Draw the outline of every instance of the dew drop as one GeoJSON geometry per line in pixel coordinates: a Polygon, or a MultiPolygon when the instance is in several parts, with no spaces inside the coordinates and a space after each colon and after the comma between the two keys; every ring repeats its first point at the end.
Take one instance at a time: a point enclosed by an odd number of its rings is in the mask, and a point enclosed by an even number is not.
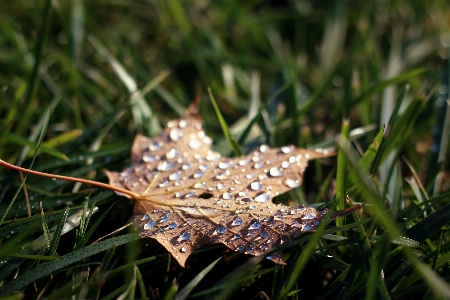
{"type": "Polygon", "coordinates": [[[145,229],[143,230],[148,230],[152,228],[153,226],[154,228],[155,222],[152,220],[151,220],[145,224],[143,228],[145,229]]]}
{"type": "Polygon", "coordinates": [[[314,216],[313,215],[308,213],[307,215],[306,213],[306,215],[302,217],[302,219],[307,220],[314,219],[314,216]]]}
{"type": "Polygon", "coordinates": [[[186,128],[188,126],[188,122],[185,120],[180,120],[178,125],[180,129],[181,128],[186,128]]]}
{"type": "Polygon", "coordinates": [[[242,166],[244,166],[248,164],[250,162],[246,159],[243,159],[239,161],[239,165],[242,166]]]}
{"type": "Polygon", "coordinates": [[[283,170],[281,168],[275,167],[271,167],[269,171],[269,175],[273,177],[279,177],[283,176],[283,170]]]}
{"type": "Polygon", "coordinates": [[[227,169],[231,167],[232,163],[233,162],[230,161],[226,162],[220,162],[218,166],[219,166],[219,168],[223,170],[227,169]]]}
{"type": "Polygon", "coordinates": [[[256,182],[252,182],[250,185],[250,188],[255,191],[261,190],[262,188],[262,183],[258,181],[254,181],[256,182]]]}
{"type": "Polygon", "coordinates": [[[173,229],[177,227],[178,226],[176,222],[172,222],[174,223],[171,223],[167,226],[171,229],[173,229]]]}
{"type": "Polygon", "coordinates": [[[236,248],[236,251],[241,252],[243,252],[244,248],[242,245],[238,245],[236,248]]]}
{"type": "Polygon", "coordinates": [[[270,200],[270,197],[268,193],[264,192],[262,193],[261,193],[254,198],[255,201],[257,202],[264,203],[270,200]]]}
{"type": "Polygon", "coordinates": [[[237,217],[232,221],[232,225],[234,226],[238,226],[242,225],[243,221],[242,218],[238,217],[237,217]]]}
{"type": "Polygon", "coordinates": [[[218,183],[217,185],[217,189],[222,190],[220,189],[225,189],[226,187],[227,186],[223,183],[218,183]]]}
{"type": "Polygon", "coordinates": [[[245,177],[247,178],[245,179],[254,179],[255,175],[250,173],[248,175],[247,173],[245,177]]]}
{"type": "Polygon", "coordinates": [[[141,219],[141,221],[144,221],[149,219],[150,218],[148,214],[145,214],[141,219]]]}
{"type": "Polygon", "coordinates": [[[293,156],[289,157],[289,163],[293,164],[297,162],[296,158],[294,157],[296,156],[293,156]]]}
{"type": "Polygon", "coordinates": [[[181,233],[179,236],[179,240],[181,241],[185,241],[190,239],[191,238],[191,234],[190,233],[186,231],[186,232],[181,233]]]}
{"type": "Polygon", "coordinates": [[[225,192],[222,196],[223,199],[226,200],[230,200],[234,197],[233,196],[230,192],[225,192]]]}
{"type": "Polygon", "coordinates": [[[179,141],[181,140],[183,136],[183,132],[180,130],[175,128],[171,130],[169,134],[171,140],[175,142],[179,141]]]}
{"type": "Polygon", "coordinates": [[[308,224],[306,224],[303,226],[303,230],[306,231],[312,230],[312,226],[308,224]]]}
{"type": "Polygon", "coordinates": [[[208,161],[215,161],[220,159],[221,157],[221,155],[219,153],[215,152],[211,152],[207,154],[206,159],[208,161]]]}
{"type": "Polygon", "coordinates": [[[159,184],[159,187],[166,187],[169,183],[169,181],[165,180],[159,184]]]}
{"type": "Polygon", "coordinates": [[[204,174],[204,173],[200,171],[196,171],[193,175],[194,178],[201,178],[204,174]]]}
{"type": "Polygon", "coordinates": [[[291,179],[286,179],[283,183],[287,186],[291,188],[295,188],[300,186],[300,181],[298,179],[294,179],[290,178],[291,179]]]}
{"type": "Polygon", "coordinates": [[[182,195],[183,194],[179,191],[175,193],[174,198],[180,198],[182,195]]]}
{"type": "Polygon", "coordinates": [[[211,145],[212,143],[212,139],[210,137],[206,136],[203,138],[203,142],[208,145],[211,145]]]}
{"type": "Polygon", "coordinates": [[[241,197],[245,197],[248,196],[248,193],[244,191],[242,191],[237,194],[241,197]]]}
{"type": "Polygon", "coordinates": [[[155,162],[157,160],[155,156],[148,154],[146,155],[144,155],[142,159],[143,159],[143,161],[148,163],[153,162],[155,162]]]}
{"type": "Polygon", "coordinates": [[[158,141],[160,142],[151,142],[148,147],[150,151],[154,151],[159,150],[162,146],[163,145],[162,142],[158,141]]]}
{"type": "Polygon", "coordinates": [[[187,248],[185,247],[183,247],[179,250],[183,253],[186,253],[187,252],[187,248]]]}
{"type": "Polygon", "coordinates": [[[216,178],[216,179],[221,180],[225,180],[229,178],[230,174],[231,174],[229,170],[226,170],[226,171],[222,173],[217,175],[216,178]]]}
{"type": "Polygon", "coordinates": [[[166,154],[166,158],[168,159],[172,159],[178,156],[179,152],[177,149],[172,148],[172,149],[167,152],[166,154]]]}
{"type": "Polygon", "coordinates": [[[175,172],[169,175],[169,180],[177,180],[181,179],[182,175],[181,177],[181,173],[182,172],[179,171],[175,172]]]}
{"type": "Polygon", "coordinates": [[[160,171],[169,171],[175,168],[175,163],[173,162],[163,161],[158,164],[157,169],[160,171]]]}
{"type": "Polygon", "coordinates": [[[281,147],[281,152],[285,154],[288,154],[293,152],[294,148],[291,146],[285,146],[281,147]]]}
{"type": "Polygon", "coordinates": [[[199,149],[203,146],[203,142],[199,141],[201,140],[194,139],[192,140],[190,140],[188,145],[189,145],[190,148],[195,150],[199,149]]]}
{"type": "Polygon", "coordinates": [[[290,163],[287,161],[283,161],[281,165],[282,168],[286,169],[290,167],[290,163]]]}
{"type": "Polygon", "coordinates": [[[256,154],[252,157],[252,161],[256,163],[261,162],[263,158],[262,157],[261,155],[257,154],[256,154]]]}
{"type": "Polygon", "coordinates": [[[265,239],[266,238],[268,237],[269,233],[266,231],[262,231],[260,234],[261,237],[265,239]]]}
{"type": "Polygon", "coordinates": [[[260,169],[264,166],[264,162],[258,162],[254,164],[254,168],[256,169],[260,169]]]}
{"type": "Polygon", "coordinates": [[[169,216],[165,215],[166,216],[162,216],[160,219],[161,222],[168,222],[169,220],[169,216]]]}
{"type": "Polygon", "coordinates": [[[194,187],[194,188],[198,189],[207,187],[206,186],[206,183],[204,182],[199,182],[195,184],[194,187]]]}
{"type": "Polygon", "coordinates": [[[267,152],[269,150],[269,146],[264,144],[260,146],[260,152],[263,153],[267,152]]]}
{"type": "Polygon", "coordinates": [[[190,170],[191,169],[191,165],[189,164],[185,164],[182,166],[182,170],[190,170]]]}
{"type": "Polygon", "coordinates": [[[227,230],[227,228],[221,225],[218,225],[215,229],[217,233],[222,234],[226,232],[227,230]]]}
{"type": "Polygon", "coordinates": [[[200,165],[199,168],[202,172],[206,172],[209,168],[209,166],[205,165],[200,165]]]}
{"type": "Polygon", "coordinates": [[[259,229],[262,225],[262,222],[258,220],[256,220],[252,222],[249,227],[250,230],[255,230],[259,229]]]}

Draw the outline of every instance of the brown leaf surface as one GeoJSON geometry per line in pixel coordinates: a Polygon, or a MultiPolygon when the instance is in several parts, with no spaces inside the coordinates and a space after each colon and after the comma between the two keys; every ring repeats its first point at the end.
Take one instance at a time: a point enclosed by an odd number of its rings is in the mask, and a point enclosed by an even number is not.
{"type": "MultiPolygon", "coordinates": [[[[314,230],[322,220],[326,212],[303,206],[287,206],[272,203],[272,198],[300,185],[308,160],[326,157],[330,154],[287,146],[277,149],[272,149],[264,145],[244,157],[236,158],[226,158],[211,150],[212,141],[203,130],[203,123],[199,116],[197,105],[192,104],[182,119],[170,121],[162,134],[152,139],[141,135],[136,136],[132,149],[132,165],[122,172],[107,172],[111,185],[136,193],[135,220],[139,227],[141,237],[150,237],[155,239],[169,251],[182,266],[193,251],[205,245],[221,243],[235,251],[255,255],[261,255],[275,247],[286,243],[306,232],[314,230]]],[[[284,264],[281,253],[277,252],[268,258],[277,263],[284,264]]],[[[334,218],[351,211],[336,213],[334,218]]]]}

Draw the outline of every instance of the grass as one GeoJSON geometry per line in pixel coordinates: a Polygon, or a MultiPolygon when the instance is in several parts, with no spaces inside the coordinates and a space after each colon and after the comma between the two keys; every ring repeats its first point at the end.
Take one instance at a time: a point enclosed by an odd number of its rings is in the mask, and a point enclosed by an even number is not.
{"type": "Polygon", "coordinates": [[[448,143],[450,115],[448,105],[450,44],[448,19],[450,10],[444,1],[392,1],[386,2],[324,1],[261,2],[225,1],[84,1],[60,2],[19,0],[4,4],[0,17],[0,159],[35,170],[107,182],[103,169],[122,170],[129,162],[130,147],[135,134],[157,135],[166,122],[181,115],[199,89],[202,94],[201,111],[216,150],[225,155],[248,151],[263,143],[276,147],[291,143],[301,147],[336,147],[339,156],[324,162],[310,162],[302,187],[277,199],[285,203],[319,205],[331,199],[339,207],[349,205],[347,201],[367,202],[362,217],[355,214],[319,230],[318,234],[304,235],[285,247],[286,267],[265,260],[231,252],[219,245],[197,251],[188,259],[188,269],[181,268],[155,240],[138,238],[133,228],[124,229],[92,245],[94,241],[129,223],[134,203],[107,190],[29,175],[23,182],[17,172],[0,169],[0,295],[9,299],[31,298],[150,299],[312,299],[418,299],[450,297],[450,248],[448,228],[450,201],[448,143]],[[23,192],[26,185],[29,205],[23,192]],[[216,102],[211,102],[208,87],[216,102]]]}

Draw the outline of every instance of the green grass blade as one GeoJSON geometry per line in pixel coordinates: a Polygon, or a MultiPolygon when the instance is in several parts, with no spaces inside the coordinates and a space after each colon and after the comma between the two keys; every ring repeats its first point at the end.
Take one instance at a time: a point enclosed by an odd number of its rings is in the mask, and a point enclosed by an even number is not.
{"type": "Polygon", "coordinates": [[[24,273],[10,282],[4,285],[0,291],[0,296],[4,296],[9,295],[23,288],[37,279],[47,276],[71,264],[106,250],[115,245],[121,245],[140,238],[135,233],[121,236],[112,238],[70,253],[60,257],[58,260],[44,263],[24,273]]]}
{"type": "Polygon", "coordinates": [[[209,95],[218,119],[222,129],[225,136],[235,155],[238,157],[243,155],[243,152],[241,148],[232,135],[227,124],[226,123],[215,100],[213,95],[211,89],[208,88],[209,95]]]}
{"type": "Polygon", "coordinates": [[[56,251],[60,238],[63,229],[69,213],[71,209],[67,207],[63,210],[60,221],[53,235],[50,245],[49,250],[49,254],[50,256],[54,256],[56,255],[56,251]]]}

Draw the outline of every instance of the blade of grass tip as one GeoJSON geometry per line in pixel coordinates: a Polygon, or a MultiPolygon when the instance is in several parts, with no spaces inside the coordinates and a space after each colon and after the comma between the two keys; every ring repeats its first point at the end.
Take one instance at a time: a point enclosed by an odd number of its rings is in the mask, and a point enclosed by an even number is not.
{"type": "Polygon", "coordinates": [[[88,35],[87,38],[90,43],[96,48],[99,53],[110,65],[113,70],[126,87],[131,95],[130,102],[133,104],[132,109],[134,120],[138,128],[144,127],[149,133],[152,136],[157,135],[161,130],[160,125],[151,108],[145,100],[140,89],[139,89],[136,81],[126,70],[124,66],[111,54],[109,52],[94,35],[88,35]]]}
{"type": "Polygon", "coordinates": [[[40,202],[40,212],[42,220],[42,224],[44,235],[43,234],[45,241],[45,250],[49,249],[50,247],[51,242],[52,238],[49,229],[48,224],[45,217],[44,211],[42,207],[42,202],[40,202]]]}
{"type": "Polygon", "coordinates": [[[105,210],[102,214],[90,228],[83,236],[83,237],[80,241],[76,246],[75,249],[81,249],[87,242],[99,225],[109,212],[113,206],[115,204],[113,203],[109,208],[105,210]]]}
{"type": "Polygon", "coordinates": [[[134,267],[136,274],[136,278],[139,285],[139,289],[141,296],[140,298],[143,299],[148,299],[148,297],[146,291],[146,286],[141,273],[138,267],[136,266],[134,266],[134,267]]]}
{"type": "MultiPolygon", "coordinates": [[[[309,260],[311,258],[316,246],[320,239],[323,231],[326,226],[327,226],[327,222],[321,222],[316,232],[312,234],[312,238],[301,251],[301,253],[299,257],[291,269],[290,273],[286,274],[286,283],[283,290],[278,293],[273,299],[284,300],[291,291],[298,280],[298,278],[309,260]]],[[[323,218],[326,220],[331,216],[331,211],[323,218]]]]}
{"type": "Polygon", "coordinates": [[[84,259],[96,254],[107,250],[114,245],[120,245],[139,239],[138,234],[128,234],[121,236],[112,238],[70,253],[59,257],[59,260],[44,263],[29,270],[2,286],[0,290],[0,296],[5,296],[14,293],[14,292],[23,288],[34,281],[43,277],[51,274],[73,263],[84,259]]]}
{"type": "Polygon", "coordinates": [[[176,300],[184,300],[200,282],[212,269],[219,261],[222,258],[220,257],[217,259],[200,272],[182,289],[177,293],[173,299],[176,300]]]}
{"type": "MultiPolygon", "coordinates": [[[[52,111],[48,111],[47,117],[40,135],[38,142],[36,146],[35,152],[30,165],[29,169],[31,169],[37,156],[39,150],[42,144],[50,117],[52,111]]],[[[28,175],[28,172],[27,174],[19,187],[13,198],[10,202],[1,219],[0,220],[0,226],[2,225],[9,211],[14,203],[27,179],[28,175]]]]}
{"type": "Polygon", "coordinates": [[[208,92],[215,111],[220,124],[224,134],[235,155],[238,157],[243,155],[243,152],[241,148],[231,134],[231,133],[228,126],[225,121],[215,100],[211,90],[212,89],[208,88],[208,92]]]}
{"type": "Polygon", "coordinates": [[[163,300],[172,300],[175,296],[178,290],[178,284],[176,283],[176,279],[174,279],[171,285],[170,285],[163,298],[163,300]]]}
{"type": "Polygon", "coordinates": [[[60,237],[68,216],[70,209],[69,207],[66,207],[63,211],[61,218],[53,235],[53,237],[50,244],[50,256],[55,256],[56,254],[56,250],[59,243],[60,237]]]}
{"type": "MultiPolygon", "coordinates": [[[[344,118],[342,122],[341,134],[339,138],[341,143],[345,149],[341,147],[338,151],[338,156],[336,178],[336,210],[344,210],[346,207],[346,195],[347,173],[347,159],[345,153],[346,149],[350,147],[348,138],[350,131],[350,123],[348,119],[344,118]]],[[[344,225],[344,218],[337,218],[336,221],[336,225],[339,227],[344,225]]]]}

